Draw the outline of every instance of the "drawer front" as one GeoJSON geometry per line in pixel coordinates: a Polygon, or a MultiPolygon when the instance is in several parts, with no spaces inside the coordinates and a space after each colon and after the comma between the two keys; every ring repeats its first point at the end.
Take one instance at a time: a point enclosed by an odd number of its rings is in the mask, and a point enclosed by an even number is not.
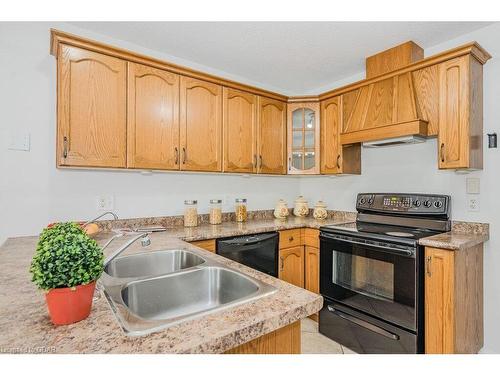
{"type": "Polygon", "coordinates": [[[293,230],[288,230],[280,231],[279,234],[279,248],[282,249],[301,245],[301,229],[291,229],[293,230]]]}
{"type": "Polygon", "coordinates": [[[210,239],[212,240],[205,240],[189,242],[192,244],[199,247],[211,252],[214,252],[215,254],[216,248],[216,243],[215,239],[210,239]]]}
{"type": "Polygon", "coordinates": [[[316,229],[304,228],[303,238],[304,242],[304,245],[313,247],[319,249],[319,230],[316,229]]]}

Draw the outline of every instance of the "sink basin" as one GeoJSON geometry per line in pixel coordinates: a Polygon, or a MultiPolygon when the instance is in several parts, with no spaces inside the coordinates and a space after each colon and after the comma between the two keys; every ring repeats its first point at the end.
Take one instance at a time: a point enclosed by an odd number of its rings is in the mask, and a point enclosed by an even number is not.
{"type": "Polygon", "coordinates": [[[201,257],[190,252],[182,250],[164,250],[159,251],[137,254],[127,256],[119,257],[112,261],[106,266],[104,271],[110,276],[117,278],[128,278],[153,277],[176,272],[203,264],[206,260],[201,257]]]}
{"type": "Polygon", "coordinates": [[[131,282],[122,289],[121,296],[124,304],[130,312],[141,319],[150,320],[176,320],[195,315],[234,305],[240,302],[245,302],[254,297],[258,296],[260,287],[258,283],[240,273],[221,267],[211,266],[213,267],[205,267],[184,272],[145,280],[131,282]]]}

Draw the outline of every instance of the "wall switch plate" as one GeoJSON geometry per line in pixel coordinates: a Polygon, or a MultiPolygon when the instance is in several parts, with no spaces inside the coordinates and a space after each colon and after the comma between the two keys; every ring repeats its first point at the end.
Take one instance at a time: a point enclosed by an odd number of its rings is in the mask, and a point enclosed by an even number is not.
{"type": "Polygon", "coordinates": [[[114,196],[112,195],[102,195],[97,197],[97,210],[107,211],[109,210],[113,210],[114,208],[114,196]]]}
{"type": "Polygon", "coordinates": [[[480,180],[479,178],[475,178],[469,177],[471,178],[466,178],[466,193],[469,194],[480,194],[480,180]]]}
{"type": "Polygon", "coordinates": [[[30,151],[30,133],[15,133],[11,135],[11,136],[8,148],[9,150],[26,151],[30,151]]]}
{"type": "Polygon", "coordinates": [[[480,210],[480,202],[479,197],[475,196],[468,196],[467,203],[468,208],[467,206],[469,212],[479,212],[480,210]]]}

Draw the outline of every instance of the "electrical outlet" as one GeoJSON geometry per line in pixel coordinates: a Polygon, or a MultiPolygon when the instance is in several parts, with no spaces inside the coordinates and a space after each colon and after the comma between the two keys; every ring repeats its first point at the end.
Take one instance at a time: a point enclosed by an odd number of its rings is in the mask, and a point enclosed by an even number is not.
{"type": "Polygon", "coordinates": [[[102,195],[97,197],[97,210],[101,210],[105,211],[114,209],[114,196],[112,195],[102,195]]]}
{"type": "Polygon", "coordinates": [[[479,197],[475,196],[476,197],[470,197],[469,195],[467,202],[468,200],[468,211],[471,212],[479,212],[480,210],[480,204],[479,197]]]}

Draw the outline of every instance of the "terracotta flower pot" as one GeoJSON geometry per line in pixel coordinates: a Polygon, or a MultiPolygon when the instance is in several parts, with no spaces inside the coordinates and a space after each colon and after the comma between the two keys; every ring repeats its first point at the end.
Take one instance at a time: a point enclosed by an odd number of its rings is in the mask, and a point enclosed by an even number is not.
{"type": "Polygon", "coordinates": [[[82,320],[88,317],[90,313],[95,287],[95,281],[88,284],[76,286],[74,289],[70,288],[61,288],[51,289],[46,295],[46,300],[51,320],[54,325],[65,325],[74,323],[82,320]]]}

